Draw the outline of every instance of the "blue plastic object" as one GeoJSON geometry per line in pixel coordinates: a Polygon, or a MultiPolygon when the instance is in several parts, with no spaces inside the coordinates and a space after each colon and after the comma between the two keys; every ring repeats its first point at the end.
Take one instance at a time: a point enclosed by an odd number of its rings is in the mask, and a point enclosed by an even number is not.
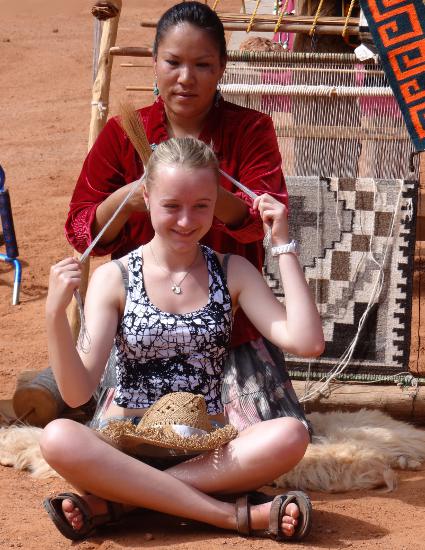
{"type": "Polygon", "coordinates": [[[6,249],[6,254],[0,254],[0,260],[13,264],[15,272],[12,302],[13,306],[19,304],[19,295],[21,279],[22,269],[20,262],[17,258],[19,254],[14,227],[11,205],[9,194],[7,189],[5,189],[5,173],[0,164],[0,216],[6,249]]]}

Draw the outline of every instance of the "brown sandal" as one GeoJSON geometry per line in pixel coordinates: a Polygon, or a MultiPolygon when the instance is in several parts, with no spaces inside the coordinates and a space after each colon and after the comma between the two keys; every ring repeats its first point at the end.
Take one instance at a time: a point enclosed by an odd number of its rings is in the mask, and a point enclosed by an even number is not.
{"type": "Polygon", "coordinates": [[[265,495],[261,502],[256,498],[254,503],[248,494],[236,500],[236,511],[237,529],[240,534],[246,536],[254,536],[262,531],[252,531],[250,521],[250,507],[254,504],[259,504],[272,501],[269,520],[269,527],[266,533],[269,537],[277,541],[291,542],[300,541],[306,537],[310,532],[312,521],[312,507],[310,499],[303,491],[288,491],[287,493],[279,495],[273,498],[265,495]],[[281,526],[282,518],[285,514],[286,506],[291,503],[295,503],[298,506],[300,513],[295,531],[293,535],[287,535],[282,531],[281,526]]]}
{"type": "Polygon", "coordinates": [[[108,510],[105,514],[97,515],[93,515],[90,510],[88,505],[84,499],[75,493],[62,493],[52,497],[48,498],[44,500],[43,504],[51,519],[62,535],[71,540],[82,540],[92,535],[98,527],[116,522],[124,515],[123,505],[110,501],[106,501],[108,510]],[[83,519],[83,524],[81,528],[76,531],[67,520],[62,509],[62,502],[66,499],[71,500],[75,506],[80,509],[83,519]]]}

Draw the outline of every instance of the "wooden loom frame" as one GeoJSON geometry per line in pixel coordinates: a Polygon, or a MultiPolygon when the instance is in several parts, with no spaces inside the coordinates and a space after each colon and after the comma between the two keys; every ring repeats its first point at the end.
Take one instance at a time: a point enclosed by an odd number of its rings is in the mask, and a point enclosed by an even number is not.
{"type": "MultiPolygon", "coordinates": [[[[363,406],[367,406],[384,410],[397,417],[418,420],[425,420],[425,400],[421,399],[421,387],[418,386],[413,395],[407,392],[403,392],[395,385],[388,386],[345,382],[339,384],[339,389],[319,398],[306,404],[308,411],[336,409],[355,410],[363,406]]],[[[420,152],[419,157],[419,184],[414,261],[411,342],[409,364],[409,370],[414,376],[425,376],[425,362],[421,357],[425,349],[425,252],[425,152],[420,152]]],[[[117,15],[106,20],[103,25],[98,60],[98,72],[93,86],[91,118],[88,145],[89,150],[106,123],[107,118],[113,56],[149,57],[151,53],[150,48],[120,48],[115,46],[122,0],[114,0],[109,2],[118,9],[117,15]]],[[[77,340],[79,329],[79,319],[76,305],[74,300],[68,309],[68,316],[75,341],[77,340]]],[[[331,33],[326,24],[319,18],[316,29],[317,34],[340,34],[340,25],[333,23],[331,33]]],[[[89,276],[89,260],[83,266],[81,293],[85,294],[89,276]]],[[[283,21],[280,30],[295,32],[293,17],[290,22],[283,21]]],[[[305,381],[292,381],[298,394],[302,394],[305,381]]],[[[307,32],[305,23],[307,18],[300,18],[298,32],[307,32]]],[[[274,27],[265,29],[262,24],[253,25],[252,30],[274,30],[274,27]]],[[[143,23],[142,26],[157,26],[150,20],[143,23]]],[[[351,26],[350,34],[355,34],[351,26]]],[[[229,30],[229,25],[224,26],[229,30]]]]}

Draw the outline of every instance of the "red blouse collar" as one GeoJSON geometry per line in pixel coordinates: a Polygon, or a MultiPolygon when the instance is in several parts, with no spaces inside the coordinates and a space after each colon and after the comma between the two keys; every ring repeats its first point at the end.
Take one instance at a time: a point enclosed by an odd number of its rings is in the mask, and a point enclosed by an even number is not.
{"type": "MultiPolygon", "coordinates": [[[[151,107],[149,111],[147,122],[147,132],[151,139],[153,139],[154,143],[160,143],[170,138],[169,137],[167,130],[165,107],[162,99],[160,96],[151,107]]],[[[214,102],[205,120],[204,126],[200,134],[199,138],[206,143],[216,143],[218,137],[217,132],[220,124],[223,119],[224,99],[220,98],[216,105],[214,102]]]]}

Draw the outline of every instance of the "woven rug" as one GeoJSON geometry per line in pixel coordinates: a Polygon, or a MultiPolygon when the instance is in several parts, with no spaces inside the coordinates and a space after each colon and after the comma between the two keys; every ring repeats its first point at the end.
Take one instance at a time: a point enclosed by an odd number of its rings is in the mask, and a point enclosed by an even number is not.
{"type": "MultiPolygon", "coordinates": [[[[315,297],[322,318],[327,348],[321,358],[311,361],[287,355],[288,370],[294,378],[305,378],[310,368],[309,378],[317,378],[326,374],[339,363],[352,342],[359,335],[344,375],[350,379],[376,380],[406,371],[408,366],[411,314],[413,257],[416,202],[415,182],[399,180],[347,179],[322,179],[311,177],[288,177],[287,183],[290,200],[290,235],[299,241],[301,246],[301,261],[307,279],[315,297]],[[366,313],[366,321],[361,320],[366,313]]],[[[264,271],[266,279],[278,297],[283,297],[276,260],[267,254],[264,271]]]]}
{"type": "Polygon", "coordinates": [[[383,67],[401,110],[414,145],[417,150],[425,150],[425,6],[422,0],[360,0],[361,7],[367,20],[375,45],[378,50],[383,67]]]}

